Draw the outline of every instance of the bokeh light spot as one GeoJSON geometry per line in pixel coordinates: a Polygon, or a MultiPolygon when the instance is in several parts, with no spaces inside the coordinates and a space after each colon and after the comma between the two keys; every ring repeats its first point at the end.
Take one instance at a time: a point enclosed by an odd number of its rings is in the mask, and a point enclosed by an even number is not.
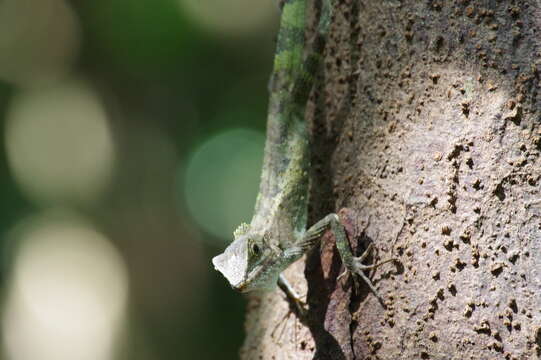
{"type": "Polygon", "coordinates": [[[247,222],[251,220],[259,183],[263,153],[264,139],[262,133],[256,131],[243,129],[233,129],[222,133],[209,139],[193,152],[186,171],[185,195],[189,210],[197,223],[208,232],[223,240],[229,240],[235,228],[242,222],[247,222]]]}
{"type": "Polygon", "coordinates": [[[78,52],[80,39],[80,32],[78,20],[68,3],[64,0],[2,0],[0,4],[0,78],[17,84],[23,87],[41,85],[56,79],[69,72],[78,52]]]}
{"type": "Polygon", "coordinates": [[[119,253],[104,236],[83,220],[70,216],[55,214],[35,218],[22,223],[14,236],[19,244],[12,278],[9,286],[2,324],[3,343],[10,360],[73,360],[107,360],[113,358],[115,345],[121,332],[125,316],[128,288],[127,269],[119,253]]]}
{"type": "Polygon", "coordinates": [[[74,201],[80,203],[94,201],[102,192],[109,181],[114,161],[114,149],[111,132],[106,117],[105,111],[95,92],[86,83],[79,81],[73,81],[53,87],[42,88],[21,93],[15,97],[8,110],[5,137],[9,164],[18,183],[29,197],[39,203],[55,201],[74,201]]]}
{"type": "Polygon", "coordinates": [[[254,31],[261,30],[268,26],[273,18],[278,16],[279,12],[276,1],[230,0],[178,0],[183,8],[199,23],[206,28],[221,35],[227,34],[232,35],[252,34],[254,31]]]}

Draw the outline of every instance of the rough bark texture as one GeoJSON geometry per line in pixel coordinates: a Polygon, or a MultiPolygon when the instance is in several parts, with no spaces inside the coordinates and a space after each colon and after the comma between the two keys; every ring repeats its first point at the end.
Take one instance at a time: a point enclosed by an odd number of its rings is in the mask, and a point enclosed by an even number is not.
{"type": "Polygon", "coordinates": [[[335,280],[341,271],[341,262],[328,235],[323,246],[285,272],[302,294],[305,290],[311,313],[306,327],[293,316],[285,318],[289,307],[279,292],[252,297],[247,316],[247,337],[241,353],[243,359],[541,359],[541,97],[539,93],[541,64],[541,9],[538,1],[445,1],[343,0],[336,9],[323,72],[323,86],[314,95],[311,109],[313,161],[311,222],[342,208],[350,209],[341,213],[354,249],[360,252],[371,241],[379,251],[374,260],[397,256],[399,264],[388,264],[375,271],[373,280],[387,303],[385,310],[365,286],[357,295],[352,290],[350,279],[335,280]]]}

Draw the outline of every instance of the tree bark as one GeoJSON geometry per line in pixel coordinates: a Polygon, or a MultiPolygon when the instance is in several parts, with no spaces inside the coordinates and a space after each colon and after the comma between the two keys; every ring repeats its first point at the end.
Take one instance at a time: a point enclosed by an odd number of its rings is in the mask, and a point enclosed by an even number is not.
{"type": "Polygon", "coordinates": [[[251,297],[248,310],[245,343],[240,354],[247,359],[541,359],[541,129],[540,125],[541,13],[539,1],[467,0],[448,1],[346,0],[337,5],[327,46],[321,87],[314,93],[307,116],[312,125],[312,186],[310,215],[312,222],[346,207],[341,213],[353,248],[359,253],[372,241],[378,250],[372,261],[396,256],[398,263],[377,268],[371,278],[386,301],[385,309],[364,285],[356,294],[348,277],[336,280],[343,267],[329,234],[320,247],[285,272],[299,291],[306,293],[310,311],[306,326],[292,316],[286,317],[289,307],[279,291],[251,297]]]}

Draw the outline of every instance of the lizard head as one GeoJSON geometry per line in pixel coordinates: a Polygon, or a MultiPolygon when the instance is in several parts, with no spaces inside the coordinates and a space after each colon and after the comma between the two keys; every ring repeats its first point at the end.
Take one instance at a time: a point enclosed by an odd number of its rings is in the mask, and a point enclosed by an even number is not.
{"type": "Polygon", "coordinates": [[[276,284],[277,279],[282,269],[278,269],[279,259],[279,251],[273,251],[266,241],[264,236],[258,234],[250,233],[248,225],[241,225],[235,233],[235,240],[227,247],[223,253],[213,258],[212,262],[216,270],[222,273],[234,289],[243,292],[258,290],[272,289],[276,284]]]}

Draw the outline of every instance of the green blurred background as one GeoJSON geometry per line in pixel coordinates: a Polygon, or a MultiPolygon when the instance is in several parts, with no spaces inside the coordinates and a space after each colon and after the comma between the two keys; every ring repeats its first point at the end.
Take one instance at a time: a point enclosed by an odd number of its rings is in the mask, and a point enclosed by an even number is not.
{"type": "Polygon", "coordinates": [[[1,358],[17,360],[202,359],[236,359],[243,337],[244,301],[213,268],[209,260],[227,245],[238,223],[250,220],[257,190],[264,137],[268,77],[271,67],[278,12],[276,0],[1,0],[0,5],[0,170],[1,294],[1,358]]]}

